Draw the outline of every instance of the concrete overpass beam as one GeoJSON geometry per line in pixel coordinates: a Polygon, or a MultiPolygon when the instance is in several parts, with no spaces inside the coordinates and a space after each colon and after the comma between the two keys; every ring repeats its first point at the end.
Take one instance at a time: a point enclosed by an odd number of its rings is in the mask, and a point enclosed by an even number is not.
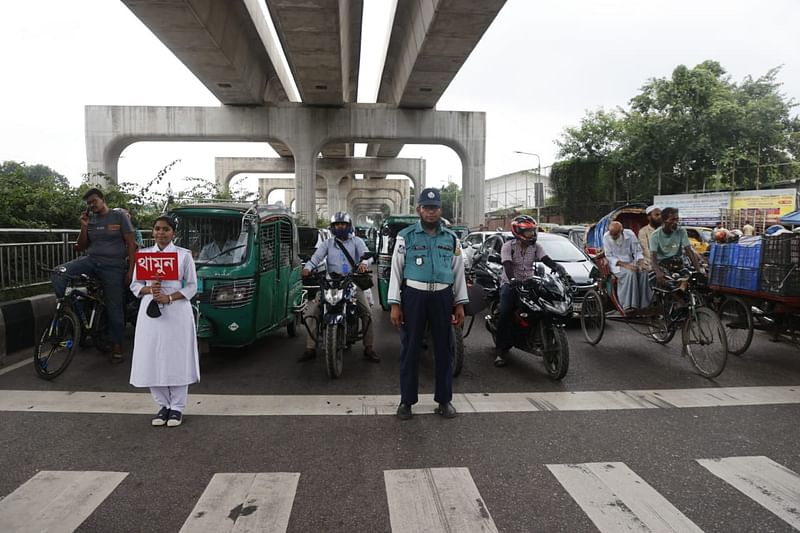
{"type": "Polygon", "coordinates": [[[328,108],[291,105],[249,108],[239,107],[152,107],[86,106],[86,130],[87,164],[89,172],[104,172],[113,183],[117,183],[117,159],[126,146],[139,141],[232,141],[283,142],[294,154],[298,213],[313,221],[315,211],[314,182],[318,153],[323,146],[337,142],[368,142],[372,140],[388,139],[406,143],[443,144],[455,150],[462,162],[465,200],[464,213],[466,223],[477,226],[483,218],[483,189],[485,150],[485,114],[478,112],[456,112],[398,109],[380,106],[355,104],[342,108],[328,108]]]}

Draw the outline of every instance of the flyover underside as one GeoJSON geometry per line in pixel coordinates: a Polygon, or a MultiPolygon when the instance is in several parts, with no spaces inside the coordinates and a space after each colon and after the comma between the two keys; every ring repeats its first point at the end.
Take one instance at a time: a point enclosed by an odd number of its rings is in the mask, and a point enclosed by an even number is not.
{"type": "MultiPolygon", "coordinates": [[[[359,72],[363,0],[315,0],[311,2],[298,2],[294,0],[265,0],[274,23],[276,32],[303,103],[308,105],[337,106],[356,101],[359,72]]],[[[323,157],[353,157],[353,144],[333,144],[322,148],[323,157]]]]}
{"type": "MultiPolygon", "coordinates": [[[[397,5],[377,99],[377,103],[386,103],[405,108],[433,109],[438,101],[505,3],[505,0],[430,0],[426,1],[400,1],[397,5]]],[[[374,157],[396,157],[403,147],[403,143],[383,143],[368,145],[367,155],[374,157]]]]}

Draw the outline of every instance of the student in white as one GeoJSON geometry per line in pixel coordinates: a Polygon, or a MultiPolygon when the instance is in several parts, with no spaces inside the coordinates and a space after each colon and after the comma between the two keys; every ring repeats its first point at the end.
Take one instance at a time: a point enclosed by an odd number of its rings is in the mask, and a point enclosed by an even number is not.
{"type": "Polygon", "coordinates": [[[155,220],[153,235],[156,245],[141,252],[177,252],[179,280],[175,281],[139,281],[135,275],[130,287],[134,295],[142,299],[136,325],[130,383],[137,387],[149,387],[152,395],[161,408],[151,422],[153,426],[177,426],[181,424],[187,400],[188,386],[199,381],[199,359],[194,318],[190,301],[197,291],[197,280],[194,262],[189,250],[177,247],[172,243],[176,228],[174,220],[164,215],[155,220]],[[159,304],[161,315],[155,318],[148,316],[146,309],[153,299],[159,304]]]}

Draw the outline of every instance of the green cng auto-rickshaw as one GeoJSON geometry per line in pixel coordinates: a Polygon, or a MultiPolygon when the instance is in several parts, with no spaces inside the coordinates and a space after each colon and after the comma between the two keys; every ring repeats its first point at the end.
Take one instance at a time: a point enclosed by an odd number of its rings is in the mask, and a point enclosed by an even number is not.
{"type": "Polygon", "coordinates": [[[290,336],[294,336],[298,327],[302,301],[301,264],[298,254],[298,234],[295,219],[281,208],[255,204],[219,202],[202,204],[185,204],[171,208],[169,212],[178,222],[175,244],[191,250],[196,265],[198,281],[196,304],[198,312],[197,336],[203,350],[211,346],[242,346],[285,326],[290,336]]]}
{"type": "Polygon", "coordinates": [[[377,230],[372,226],[355,226],[355,234],[359,237],[363,239],[369,251],[376,253],[377,230]]]}
{"type": "Polygon", "coordinates": [[[391,215],[383,221],[378,239],[378,288],[380,304],[385,311],[389,311],[388,296],[388,289],[391,271],[391,263],[396,237],[399,231],[408,226],[416,223],[420,218],[416,215],[391,215]]]}

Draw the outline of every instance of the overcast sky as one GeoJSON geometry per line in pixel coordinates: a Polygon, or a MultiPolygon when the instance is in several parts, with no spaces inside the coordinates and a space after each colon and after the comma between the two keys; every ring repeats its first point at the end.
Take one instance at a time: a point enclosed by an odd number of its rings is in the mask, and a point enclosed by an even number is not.
{"type": "MultiPolygon", "coordinates": [[[[514,149],[539,154],[543,168],[556,159],[555,140],[566,126],[575,125],[587,110],[624,106],[648,78],[668,76],[679,63],[690,67],[708,59],[718,60],[737,82],[747,75],[758,76],[775,66],[784,65],[779,77],[786,95],[800,101],[800,0],[509,0],[439,102],[438,109],[487,112],[486,177],[538,166],[536,157],[513,154],[514,149]]],[[[86,166],[84,139],[84,105],[164,105],[215,106],[219,103],[119,0],[30,0],[0,2],[0,74],[0,122],[0,159],[47,164],[78,185],[86,166]]],[[[138,143],[126,149],[119,164],[120,181],[145,183],[172,159],[182,159],[168,177],[176,183],[185,175],[213,179],[213,157],[275,155],[265,143],[138,143]]],[[[365,0],[365,58],[361,73],[376,80],[391,0],[365,0]]],[[[429,184],[440,185],[450,177],[460,183],[461,164],[450,148],[407,146],[400,157],[426,157],[429,184]]],[[[374,97],[374,88],[363,88],[358,100],[374,97]]],[[[243,184],[255,191],[255,178],[247,178],[243,184]]]]}

